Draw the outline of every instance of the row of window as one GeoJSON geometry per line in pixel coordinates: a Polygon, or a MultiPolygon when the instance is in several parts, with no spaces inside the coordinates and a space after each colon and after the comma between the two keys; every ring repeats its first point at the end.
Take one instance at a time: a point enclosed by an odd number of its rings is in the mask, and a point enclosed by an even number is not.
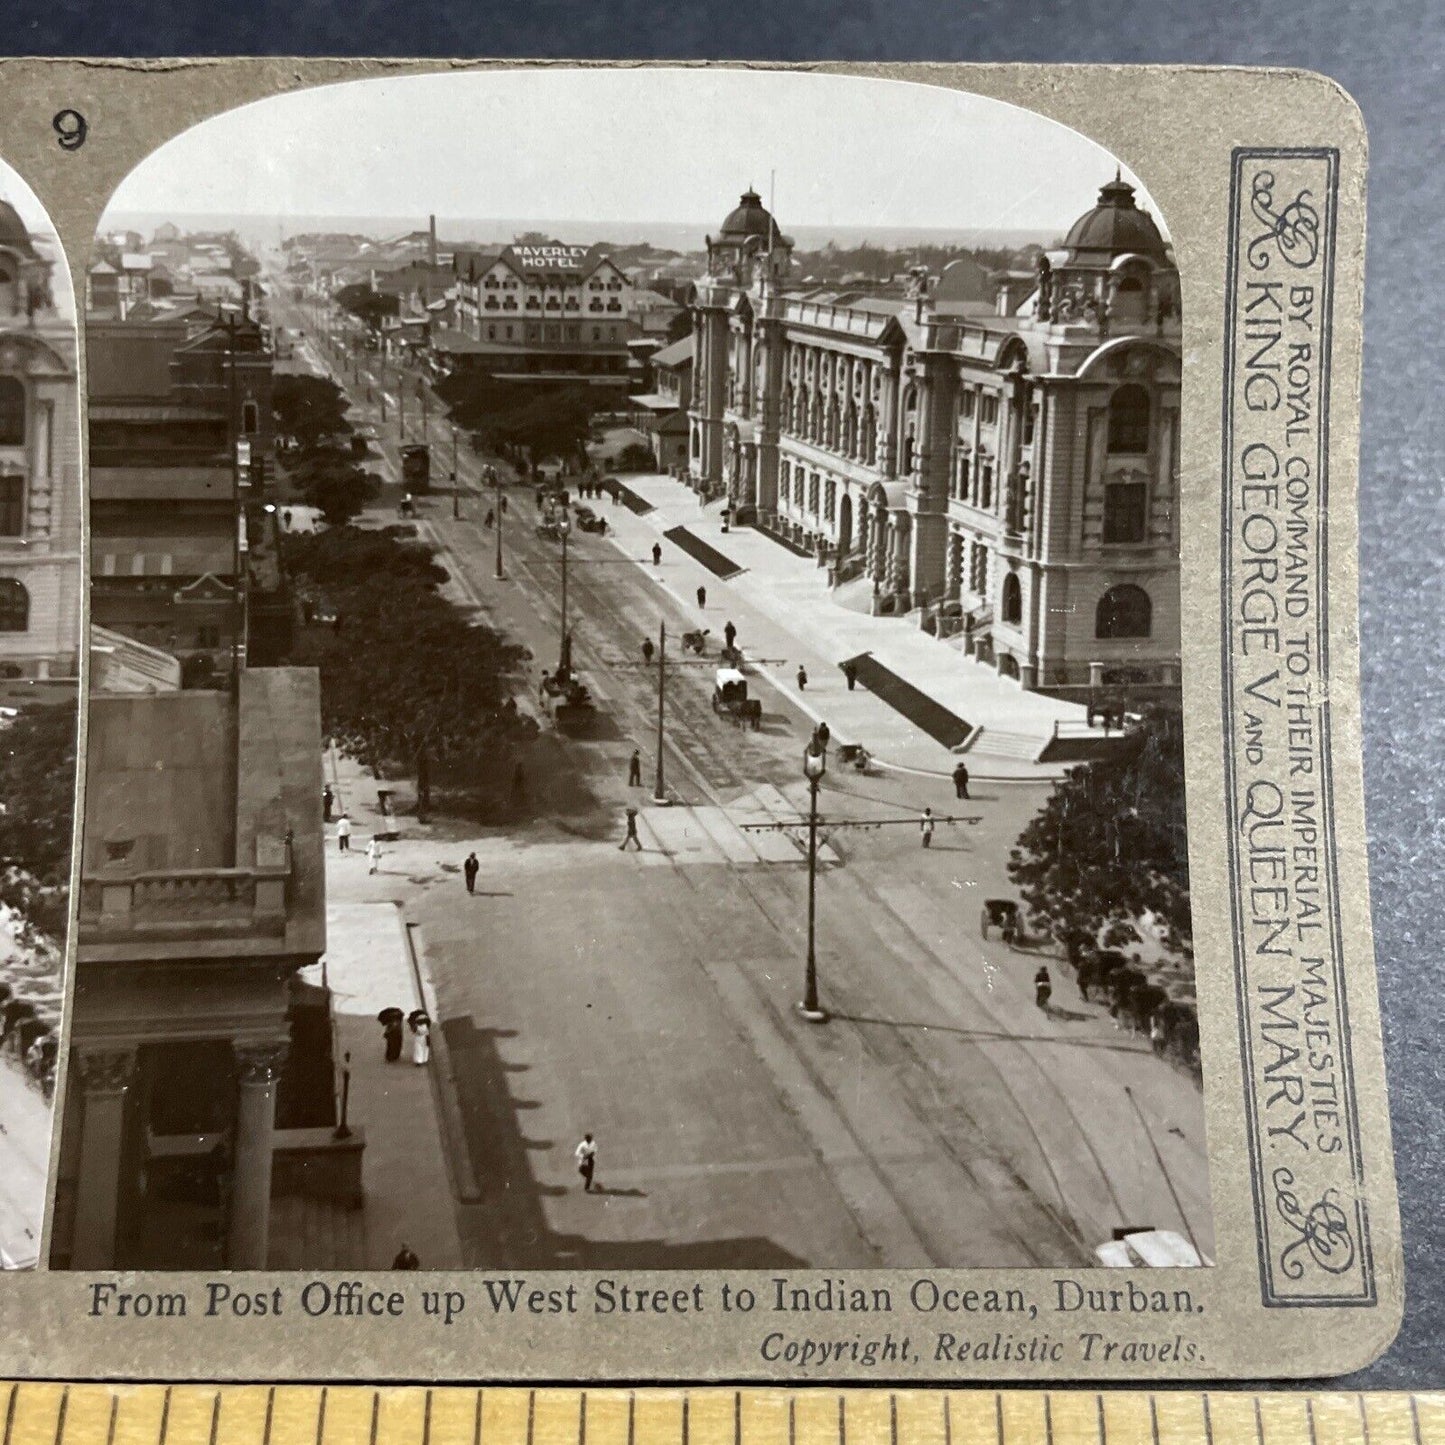
{"type": "MultiPolygon", "coordinates": [[[[512,291],[519,289],[521,283],[514,279],[500,279],[494,276],[487,276],[482,284],[484,289],[512,291]]],[[[605,282],[594,280],[587,283],[587,289],[592,292],[620,292],[623,288],[623,282],[616,280],[605,282]]],[[[566,284],[561,281],[546,283],[550,286],[560,287],[566,284]]]]}
{"type": "MultiPolygon", "coordinates": [[[[551,341],[582,341],[584,330],[590,330],[590,340],[595,343],[617,341],[617,329],[616,325],[593,325],[588,328],[573,324],[559,326],[550,324],[541,328],[526,328],[525,340],[541,339],[551,341]],[[536,334],[540,329],[540,337],[536,334]]],[[[486,339],[494,341],[501,339],[514,340],[517,328],[512,324],[502,324],[488,323],[485,329],[486,339]]]]}

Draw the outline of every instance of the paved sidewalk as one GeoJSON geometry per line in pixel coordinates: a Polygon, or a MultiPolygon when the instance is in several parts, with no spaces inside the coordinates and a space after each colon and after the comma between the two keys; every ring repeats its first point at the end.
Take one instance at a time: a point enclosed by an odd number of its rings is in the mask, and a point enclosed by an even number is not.
{"type": "Polygon", "coordinates": [[[22,1066],[8,1050],[0,1058],[0,1249],[5,1257],[4,1267],[30,1266],[37,1261],[45,1206],[53,1112],[38,1088],[31,1083],[22,1066]]]}
{"type": "Polygon", "coordinates": [[[321,962],[301,974],[309,982],[330,987],[337,1055],[351,1053],[350,1121],[366,1130],[363,1173],[368,1268],[388,1268],[403,1241],[412,1246],[424,1269],[460,1267],[463,1262],[436,1075],[441,1062],[434,1050],[430,1067],[412,1064],[408,1031],[401,1061],[387,1064],[378,1013],[386,1007],[434,1009],[411,958],[399,893],[409,887],[408,874],[395,872],[397,844],[388,843],[379,873],[370,874],[364,848],[381,816],[375,805],[376,784],[366,779],[360,766],[331,752],[325,760],[325,776],[354,823],[351,854],[337,852],[334,824],[327,829],[327,953],[321,962]]]}
{"type": "Polygon", "coordinates": [[[654,572],[659,584],[697,615],[721,645],[723,624],[731,618],[750,663],[807,712],[827,721],[836,740],[862,742],[882,764],[946,775],[958,757],[863,688],[849,693],[838,665],[843,659],[865,653],[983,731],[965,756],[971,774],[981,779],[1041,781],[1060,776],[1066,767],[1030,760],[1052,734],[1056,721],[1083,722],[1082,706],[1026,690],[901,618],[875,617],[839,604],[828,585],[826,571],[750,527],[723,532],[719,505],[704,507],[686,484],[664,476],[627,474],[621,480],[655,509],[640,518],[621,505],[607,508],[613,542],[651,572],[651,543],[679,525],[744,569],[725,581],[665,539],[663,565],[654,572]],[[800,664],[806,668],[809,684],[800,692],[795,677],[800,664]],[[697,587],[708,588],[708,607],[696,609],[697,587]]]}

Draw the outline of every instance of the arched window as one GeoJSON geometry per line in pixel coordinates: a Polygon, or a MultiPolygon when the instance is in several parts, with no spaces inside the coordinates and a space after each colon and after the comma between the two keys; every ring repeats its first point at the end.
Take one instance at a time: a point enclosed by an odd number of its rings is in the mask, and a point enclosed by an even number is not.
{"type": "Polygon", "coordinates": [[[1146,320],[1146,299],[1143,279],[1138,274],[1126,274],[1117,281],[1112,308],[1113,319],[1122,324],[1136,324],[1146,320]]]}
{"type": "Polygon", "coordinates": [[[1134,584],[1120,584],[1108,590],[1101,598],[1097,606],[1095,636],[1099,639],[1146,638],[1150,636],[1152,623],[1152,604],[1147,592],[1134,584]]]}
{"type": "Polygon", "coordinates": [[[15,578],[0,578],[0,632],[27,632],[30,600],[27,589],[15,578]]]}
{"type": "Polygon", "coordinates": [[[1149,450],[1150,416],[1150,401],[1148,391],[1141,385],[1131,383],[1119,387],[1114,392],[1109,405],[1108,450],[1111,454],[1143,454],[1149,450]]]}
{"type": "Polygon", "coordinates": [[[1003,579],[1001,593],[1001,620],[1005,623],[1017,625],[1022,621],[1022,594],[1020,581],[1016,573],[1008,572],[1003,579]]]}
{"type": "Polygon", "coordinates": [[[9,376],[0,376],[0,446],[23,446],[26,439],[26,401],[24,384],[17,378],[9,376]]]}

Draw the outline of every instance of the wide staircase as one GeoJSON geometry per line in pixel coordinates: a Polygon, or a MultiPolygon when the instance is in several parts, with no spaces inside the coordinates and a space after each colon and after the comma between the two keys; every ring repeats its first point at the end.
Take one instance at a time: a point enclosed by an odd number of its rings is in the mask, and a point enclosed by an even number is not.
{"type": "Polygon", "coordinates": [[[353,1270],[371,1267],[367,1252],[365,1208],[351,1209],[333,1202],[296,1195],[272,1197],[270,1216],[268,1268],[275,1270],[353,1270]]]}
{"type": "Polygon", "coordinates": [[[968,753],[1033,762],[1039,758],[1041,741],[1037,735],[1010,731],[984,726],[980,726],[965,749],[968,753]]]}

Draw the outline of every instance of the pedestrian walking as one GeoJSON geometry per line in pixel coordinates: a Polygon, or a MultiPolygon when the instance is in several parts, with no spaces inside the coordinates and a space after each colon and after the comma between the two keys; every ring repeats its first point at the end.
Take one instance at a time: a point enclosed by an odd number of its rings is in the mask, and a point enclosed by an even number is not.
{"type": "Polygon", "coordinates": [[[857,683],[857,666],[854,660],[850,659],[841,664],[848,691],[854,691],[857,683]]]}
{"type": "Polygon", "coordinates": [[[495,514],[493,509],[488,509],[484,518],[484,527],[489,530],[493,528],[495,520],[495,514]]]}
{"type": "Polygon", "coordinates": [[[352,825],[348,815],[343,811],[337,821],[336,832],[339,853],[350,851],[350,841],[352,830],[352,825]]]}
{"type": "Polygon", "coordinates": [[[968,800],[970,796],[968,790],[969,772],[965,764],[961,760],[952,771],[952,778],[954,783],[956,798],[968,800]]]}
{"type": "Polygon", "coordinates": [[[504,494],[500,501],[500,511],[503,516],[506,515],[508,508],[508,499],[504,494]]]}
{"type": "Polygon", "coordinates": [[[592,1192],[598,1150],[597,1145],[591,1133],[587,1132],[573,1151],[578,1164],[578,1170],[584,1182],[584,1192],[592,1192]]]}
{"type": "Polygon", "coordinates": [[[1163,1057],[1167,1046],[1167,1031],[1162,1014],[1159,1010],[1155,1010],[1150,1016],[1149,1025],[1149,1034],[1151,1046],[1156,1056],[1163,1057]]]}
{"type": "Polygon", "coordinates": [[[404,1040],[401,1010],[396,1010],[394,1015],[389,1013],[384,1025],[385,1061],[389,1063],[397,1061],[401,1056],[404,1040]]]}
{"type": "Polygon", "coordinates": [[[651,666],[655,651],[655,647],[650,638],[644,638],[641,649],[645,664],[651,666]]]}
{"type": "Polygon", "coordinates": [[[412,1061],[415,1066],[423,1066],[429,1063],[430,1053],[430,1044],[429,1040],[430,1026],[428,1017],[418,1009],[409,1018],[409,1024],[412,1030],[412,1061]]]}
{"type": "Polygon", "coordinates": [[[705,609],[707,593],[705,586],[699,586],[696,592],[697,604],[700,609],[705,609]]]}
{"type": "Polygon", "coordinates": [[[403,1242],[392,1263],[392,1268],[398,1270],[417,1270],[421,1267],[418,1256],[410,1249],[409,1245],[403,1242]]]}
{"type": "Polygon", "coordinates": [[[474,851],[467,856],[463,866],[466,887],[468,894],[474,894],[476,881],[479,871],[479,861],[474,851]]]}
{"type": "Polygon", "coordinates": [[[640,750],[635,747],[629,759],[628,786],[637,787],[642,783],[640,750]]]}
{"type": "Polygon", "coordinates": [[[731,619],[725,623],[724,631],[725,643],[727,649],[732,650],[734,645],[737,634],[737,630],[731,619]]]}
{"type": "Polygon", "coordinates": [[[369,874],[376,874],[383,854],[383,849],[378,835],[373,835],[368,844],[366,852],[369,863],[369,874]]]}
{"type": "Polygon", "coordinates": [[[934,831],[935,823],[931,808],[925,808],[920,821],[921,839],[921,846],[926,849],[931,848],[931,842],[934,831]]]}
{"type": "Polygon", "coordinates": [[[651,550],[652,560],[655,567],[661,564],[662,550],[660,544],[654,543],[651,550]]]}
{"type": "Polygon", "coordinates": [[[805,667],[801,664],[797,670],[796,679],[797,685],[800,692],[805,691],[808,680],[808,676],[805,667]]]}
{"type": "Polygon", "coordinates": [[[1051,997],[1052,989],[1051,977],[1046,966],[1041,966],[1034,977],[1035,998],[1037,1007],[1042,1011],[1046,1011],[1051,997]]]}
{"type": "Polygon", "coordinates": [[[627,847],[629,842],[635,843],[638,851],[642,851],[642,845],[637,828],[638,810],[630,805],[626,810],[626,829],[624,838],[619,847],[619,851],[624,851],[627,847]]]}
{"type": "Polygon", "coordinates": [[[328,784],[323,786],[322,794],[323,812],[323,821],[327,823],[331,822],[334,806],[334,794],[332,788],[328,784]]]}

